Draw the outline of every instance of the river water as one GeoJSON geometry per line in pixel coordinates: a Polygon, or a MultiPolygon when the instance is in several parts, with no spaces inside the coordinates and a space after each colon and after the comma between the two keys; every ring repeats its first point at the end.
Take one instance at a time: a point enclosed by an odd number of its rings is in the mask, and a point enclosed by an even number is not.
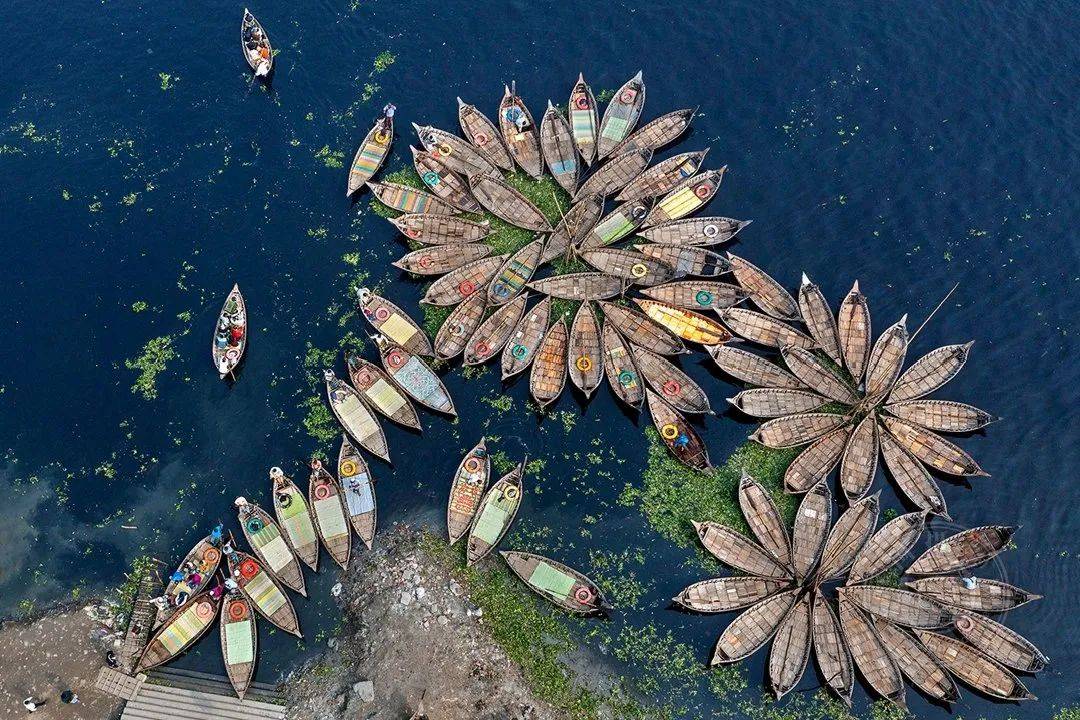
{"type": "MultiPolygon", "coordinates": [[[[479,2],[460,7],[410,0],[343,0],[253,7],[280,52],[271,91],[253,83],[236,47],[240,6],[218,3],[8,3],[0,119],[0,251],[9,264],[0,319],[0,424],[5,454],[0,479],[10,518],[0,528],[0,615],[110,586],[137,553],[175,559],[218,518],[232,522],[231,499],[240,492],[267,503],[266,469],[279,463],[299,475],[298,461],[323,447],[303,430],[311,348],[333,349],[344,332],[368,330],[354,317],[340,322],[349,281],[359,274],[416,315],[421,289],[388,266],[404,250],[388,223],[343,197],[346,162],[383,102],[397,103],[399,135],[389,169],[405,165],[413,120],[454,130],[458,94],[493,114],[503,86],[512,79],[537,114],[548,97],[563,103],[579,70],[597,90],[616,88],[641,67],[647,84],[646,120],[676,107],[701,106],[679,152],[710,145],[709,166],[731,166],[712,211],[755,221],[733,248],[794,289],[805,270],[835,304],[858,278],[880,330],[907,311],[916,326],[955,282],[960,288],[919,336],[913,353],[976,339],[971,361],[941,396],[977,404],[1004,419],[961,443],[993,476],[944,489],[952,515],[963,526],[997,523],[1024,526],[995,572],[1047,597],[1010,614],[1007,623],[1046,650],[1053,664],[1027,685],[1042,700],[1017,708],[967,692],[951,712],[965,717],[1042,718],[1077,700],[1079,547],[1077,365],[1077,66],[1075,6],[1068,3],[849,4],[479,2]],[[234,281],[244,289],[253,321],[251,347],[239,381],[232,388],[217,379],[209,360],[210,331],[225,293],[234,281]],[[159,336],[175,351],[154,383],[154,399],[132,390],[139,372],[124,366],[159,336]]],[[[395,465],[373,461],[383,525],[399,520],[440,522],[448,479],[462,452],[486,431],[510,457],[527,453],[548,463],[521,514],[531,528],[549,527],[569,563],[588,568],[589,551],[643,551],[647,592],[626,619],[654,623],[705,660],[726,620],[665,611],[668,597],[702,575],[688,551],[656,538],[640,511],[614,502],[626,483],[640,483],[648,418],[625,414],[605,388],[588,405],[567,391],[543,424],[524,409],[528,383],[512,383],[510,412],[486,404],[502,391],[494,372],[466,382],[456,368],[445,376],[462,418],[458,424],[426,414],[422,437],[386,425],[395,465]]],[[[264,636],[258,679],[271,680],[321,647],[317,640],[338,621],[327,593],[334,577],[326,571],[308,579],[313,599],[299,604],[308,644],[264,636]]],[[[713,462],[721,462],[755,427],[741,416],[722,414],[703,423],[713,462]]],[[[684,363],[720,406],[736,389],[699,354],[684,363]]],[[[207,640],[185,664],[217,670],[216,640],[207,640]]],[[[922,718],[950,714],[909,691],[912,706],[922,718]]],[[[758,692],[765,652],[748,662],[751,696],[758,692]]],[[[892,487],[879,477],[885,507],[901,507],[892,487]]],[[[817,685],[810,671],[799,688],[817,685]]]]}

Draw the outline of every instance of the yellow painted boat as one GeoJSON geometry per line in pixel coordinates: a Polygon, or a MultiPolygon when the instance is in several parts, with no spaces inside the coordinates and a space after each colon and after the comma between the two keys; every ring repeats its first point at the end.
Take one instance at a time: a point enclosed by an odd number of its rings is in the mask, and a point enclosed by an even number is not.
{"type": "Polygon", "coordinates": [[[704,345],[716,345],[726,343],[732,339],[733,335],[718,323],[704,316],[685,309],[650,300],[635,299],[635,302],[648,317],[684,340],[704,345]]]}

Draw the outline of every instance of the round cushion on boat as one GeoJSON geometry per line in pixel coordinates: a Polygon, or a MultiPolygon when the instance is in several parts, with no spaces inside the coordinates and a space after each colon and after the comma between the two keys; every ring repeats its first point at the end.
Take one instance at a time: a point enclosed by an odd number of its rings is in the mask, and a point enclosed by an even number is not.
{"type": "Polygon", "coordinates": [[[582,95],[577,98],[575,103],[576,107],[580,110],[585,110],[589,108],[589,104],[587,96],[582,95]]]}
{"type": "Polygon", "coordinates": [[[581,372],[586,372],[592,368],[592,362],[590,358],[586,356],[582,355],[576,360],[575,365],[581,372]]]}
{"type": "Polygon", "coordinates": [[[594,593],[590,588],[584,585],[577,585],[573,592],[574,599],[581,604],[590,604],[594,598],[594,593]]]}
{"type": "Polygon", "coordinates": [[[528,349],[524,346],[519,344],[515,344],[511,350],[511,354],[517,359],[524,359],[528,354],[528,349]]]}
{"type": "Polygon", "coordinates": [[[390,138],[390,134],[383,130],[379,130],[374,136],[374,140],[379,144],[386,145],[390,138]]]}
{"type": "Polygon", "coordinates": [[[453,150],[451,146],[444,143],[437,146],[437,148],[442,155],[448,156],[452,154],[453,150]]]}
{"type": "Polygon", "coordinates": [[[505,283],[499,282],[494,284],[492,288],[492,293],[500,297],[507,297],[510,293],[510,289],[505,283]]]}
{"type": "Polygon", "coordinates": [[[477,458],[471,455],[465,462],[463,467],[467,472],[476,473],[480,471],[482,467],[482,462],[477,458]]]}
{"type": "Polygon", "coordinates": [[[467,334],[467,329],[461,321],[457,321],[449,328],[449,332],[453,335],[458,336],[462,336],[467,334]]]}
{"type": "Polygon", "coordinates": [[[504,117],[509,121],[513,123],[514,122],[523,115],[522,110],[516,106],[512,106],[508,107],[504,113],[504,117]]]}
{"type": "Polygon", "coordinates": [[[712,304],[713,298],[712,294],[710,292],[702,290],[695,294],[695,301],[700,305],[704,306],[708,306],[712,304]]]}
{"type": "Polygon", "coordinates": [[[211,547],[205,550],[203,554],[203,561],[208,564],[215,565],[219,562],[221,555],[220,551],[217,548],[211,547]]]}
{"type": "Polygon", "coordinates": [[[470,294],[475,291],[476,287],[474,283],[470,281],[466,280],[459,284],[457,289],[462,296],[466,296],[470,294]]]}
{"type": "Polygon", "coordinates": [[[661,427],[661,433],[662,437],[669,440],[672,440],[679,436],[679,431],[677,426],[669,423],[661,427]]]}
{"type": "Polygon", "coordinates": [[[712,186],[707,183],[704,183],[699,185],[694,188],[694,192],[696,196],[702,199],[709,197],[709,196],[712,191],[712,186]]]}
{"type": "Polygon", "coordinates": [[[374,316],[376,320],[383,321],[387,320],[390,316],[390,312],[387,308],[383,307],[379,307],[374,311],[374,316]]]}
{"type": "Polygon", "coordinates": [[[628,104],[633,103],[637,94],[635,90],[629,89],[625,89],[620,95],[619,99],[621,103],[628,104]]]}
{"type": "Polygon", "coordinates": [[[423,174],[422,178],[425,183],[426,184],[432,187],[434,187],[438,185],[440,181],[440,177],[438,173],[433,171],[428,171],[423,174]]]}
{"type": "Polygon", "coordinates": [[[490,351],[490,346],[486,342],[480,341],[474,345],[474,354],[477,356],[487,356],[490,351]]]}
{"type": "Polygon", "coordinates": [[[231,361],[235,362],[239,357],[240,353],[237,348],[231,348],[226,351],[225,356],[231,361]]]}
{"type": "Polygon", "coordinates": [[[233,621],[240,621],[246,618],[248,614],[247,605],[245,602],[239,600],[230,601],[227,611],[229,619],[233,621]]]}
{"type": "Polygon", "coordinates": [[[276,494],[275,499],[276,503],[282,508],[288,508],[291,504],[293,500],[291,493],[283,493],[276,494]]]}
{"type": "Polygon", "coordinates": [[[195,608],[196,615],[201,619],[205,620],[214,616],[214,608],[211,602],[205,600],[198,603],[195,608]]]}
{"type": "Polygon", "coordinates": [[[331,496],[331,489],[329,484],[324,482],[315,485],[313,489],[314,497],[318,500],[325,500],[331,496]]]}
{"type": "Polygon", "coordinates": [[[648,212],[648,208],[642,205],[637,205],[632,208],[631,213],[632,218],[639,218],[645,216],[648,212]]]}
{"type": "Polygon", "coordinates": [[[421,232],[417,229],[408,227],[404,229],[404,232],[407,236],[415,238],[419,236],[421,232]]]}
{"type": "Polygon", "coordinates": [[[706,237],[712,238],[718,235],[719,231],[719,228],[716,224],[710,223],[705,225],[703,231],[706,237]]]}
{"type": "Polygon", "coordinates": [[[955,619],[956,627],[961,630],[967,630],[971,629],[972,625],[970,618],[964,616],[960,616],[955,619]]]}
{"type": "Polygon", "coordinates": [[[624,370],[618,374],[618,380],[621,385],[625,387],[630,385],[634,383],[637,378],[633,372],[624,370]]]}
{"type": "Polygon", "coordinates": [[[512,486],[507,488],[504,492],[504,497],[511,500],[515,499],[519,496],[520,492],[518,488],[512,486]]]}
{"type": "Polygon", "coordinates": [[[253,517],[248,519],[246,526],[249,532],[256,533],[263,529],[264,525],[261,519],[257,517],[253,517]]]}
{"type": "Polygon", "coordinates": [[[633,277],[638,278],[644,277],[647,273],[648,269],[646,265],[642,263],[636,263],[630,268],[630,273],[633,277]]]}
{"type": "Polygon", "coordinates": [[[339,466],[339,475],[346,477],[350,477],[356,474],[358,469],[357,464],[352,460],[343,460],[339,466]]]}
{"type": "Polygon", "coordinates": [[[394,350],[389,353],[386,357],[386,361],[389,366],[393,368],[399,368],[404,365],[406,361],[404,356],[401,352],[394,350]]]}
{"type": "Polygon", "coordinates": [[[433,262],[433,258],[429,255],[423,255],[419,260],[419,266],[426,268],[431,266],[433,262]]]}
{"type": "Polygon", "coordinates": [[[678,395],[681,390],[681,386],[676,380],[669,380],[663,384],[662,391],[665,395],[672,396],[678,395]]]}
{"type": "Polygon", "coordinates": [[[365,388],[372,384],[372,378],[367,369],[365,369],[358,372],[354,377],[355,384],[365,388]]]}
{"type": "Polygon", "coordinates": [[[243,578],[249,579],[253,577],[257,574],[259,569],[257,563],[251,559],[245,559],[240,566],[240,573],[243,578]]]}
{"type": "Polygon", "coordinates": [[[481,132],[474,135],[474,141],[477,145],[482,147],[488,143],[488,138],[486,133],[481,132]]]}

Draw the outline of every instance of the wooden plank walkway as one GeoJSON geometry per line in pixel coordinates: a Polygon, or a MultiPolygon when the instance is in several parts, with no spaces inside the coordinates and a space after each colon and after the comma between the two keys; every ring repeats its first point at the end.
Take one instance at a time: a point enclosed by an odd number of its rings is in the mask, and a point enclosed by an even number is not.
{"type": "MultiPolygon", "coordinates": [[[[162,667],[151,671],[148,675],[148,682],[174,687],[235,697],[235,692],[227,677],[185,669],[169,667],[162,667]]],[[[284,699],[276,685],[254,681],[250,684],[244,700],[253,700],[280,705],[284,704],[284,699]]]]}
{"type": "Polygon", "coordinates": [[[96,688],[106,693],[125,700],[132,700],[147,677],[141,674],[133,677],[110,667],[101,667],[95,683],[96,688]]]}
{"type": "Polygon", "coordinates": [[[285,708],[279,705],[248,699],[241,701],[235,696],[230,697],[213,693],[149,683],[142,686],[134,699],[128,702],[121,716],[121,720],[214,720],[283,720],[285,708]]]}

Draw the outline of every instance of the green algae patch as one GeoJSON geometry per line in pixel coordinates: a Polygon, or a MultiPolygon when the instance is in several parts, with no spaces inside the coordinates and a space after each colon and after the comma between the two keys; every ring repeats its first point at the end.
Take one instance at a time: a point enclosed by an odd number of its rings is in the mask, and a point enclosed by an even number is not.
{"type": "Polygon", "coordinates": [[[331,443],[339,437],[340,431],[335,419],[320,396],[308,396],[300,405],[301,409],[306,411],[303,421],[303,427],[311,437],[321,444],[331,443]]]}
{"type": "Polygon", "coordinates": [[[170,334],[150,339],[144,346],[140,355],[133,359],[125,359],[125,365],[128,369],[140,371],[131,392],[142,395],[144,399],[153,400],[158,396],[157,385],[157,376],[166,369],[169,362],[175,358],[177,354],[173,345],[173,338],[170,334]]]}
{"type": "Polygon", "coordinates": [[[654,428],[647,428],[648,451],[647,464],[639,488],[628,484],[618,499],[621,505],[639,507],[654,530],[666,539],[684,547],[695,547],[698,541],[690,521],[716,521],[745,533],[748,529],[739,507],[737,493],[739,481],[744,470],[768,490],[788,523],[793,522],[797,499],[783,491],[783,473],[798,453],[798,449],[773,450],[750,441],[739,447],[722,466],[709,472],[696,471],[681,464],[669,452],[654,428]]]}
{"type": "Polygon", "coordinates": [[[396,59],[396,55],[387,50],[382,50],[375,58],[373,62],[373,68],[370,75],[381,73],[386,71],[389,67],[395,63],[396,59]]]}
{"type": "Polygon", "coordinates": [[[343,151],[331,150],[328,145],[325,145],[314,153],[315,158],[323,163],[326,168],[335,169],[339,169],[344,167],[344,159],[345,155],[343,151]]]}

